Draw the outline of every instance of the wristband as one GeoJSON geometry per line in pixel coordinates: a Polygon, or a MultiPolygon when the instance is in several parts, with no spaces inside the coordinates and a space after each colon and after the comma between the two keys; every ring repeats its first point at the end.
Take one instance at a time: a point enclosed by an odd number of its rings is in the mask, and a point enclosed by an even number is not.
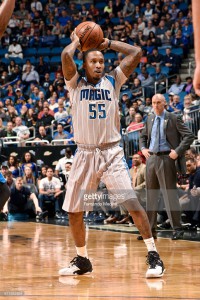
{"type": "Polygon", "coordinates": [[[109,40],[108,44],[107,49],[110,49],[111,44],[111,40],[109,40]]]}

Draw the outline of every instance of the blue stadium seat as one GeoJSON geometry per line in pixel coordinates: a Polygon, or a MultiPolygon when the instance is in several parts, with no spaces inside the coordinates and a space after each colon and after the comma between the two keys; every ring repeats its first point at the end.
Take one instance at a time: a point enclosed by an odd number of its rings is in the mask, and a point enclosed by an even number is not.
{"type": "Polygon", "coordinates": [[[158,49],[159,54],[164,55],[166,55],[166,49],[158,49]]]}
{"type": "Polygon", "coordinates": [[[37,52],[37,49],[35,48],[27,48],[23,50],[24,57],[30,57],[28,56],[32,57],[30,56],[36,56],[37,52]]]}
{"type": "Polygon", "coordinates": [[[61,62],[61,56],[59,55],[60,56],[55,56],[51,57],[50,62],[50,63],[55,64],[60,64],[61,62]]]}
{"type": "Polygon", "coordinates": [[[4,57],[0,60],[7,65],[10,63],[10,60],[4,57]]]}
{"type": "Polygon", "coordinates": [[[104,54],[104,59],[107,60],[113,60],[117,58],[117,57],[116,53],[112,52],[108,52],[104,54]]]}
{"type": "Polygon", "coordinates": [[[75,28],[76,27],[81,23],[81,20],[74,20],[73,24],[75,28]]]}
{"type": "Polygon", "coordinates": [[[38,58],[40,56],[50,56],[51,52],[51,48],[49,47],[40,47],[42,48],[38,48],[37,50],[37,54],[38,58]]]}
{"type": "Polygon", "coordinates": [[[99,11],[103,11],[105,6],[108,4],[105,2],[99,2],[95,4],[95,6],[99,11]]]}
{"type": "Polygon", "coordinates": [[[153,67],[149,67],[148,66],[147,71],[149,74],[150,75],[151,75],[155,73],[155,68],[153,67]]]}
{"type": "Polygon", "coordinates": [[[52,72],[50,74],[50,80],[53,81],[55,80],[55,74],[56,73],[52,72]]]}
{"type": "Polygon", "coordinates": [[[183,11],[187,11],[188,9],[188,4],[184,2],[183,2],[178,5],[178,9],[182,10],[183,11]]]}
{"type": "Polygon", "coordinates": [[[180,92],[182,93],[179,93],[180,101],[182,104],[184,101],[184,97],[188,94],[184,91],[180,92]]]}
{"type": "MultiPolygon", "coordinates": [[[[50,61],[50,60],[49,56],[43,56],[43,58],[44,62],[49,63],[50,61]]],[[[39,63],[39,57],[36,59],[37,63],[39,63]]]]}
{"type": "Polygon", "coordinates": [[[31,63],[31,64],[35,65],[37,62],[36,57],[30,57],[29,59],[31,63]]]}
{"type": "Polygon", "coordinates": [[[115,25],[121,24],[120,23],[120,19],[117,17],[113,17],[115,18],[111,18],[111,22],[115,25]]]}
{"type": "Polygon", "coordinates": [[[98,21],[98,23],[100,26],[104,24],[105,23],[105,19],[102,19],[98,21]]]}
{"type": "Polygon", "coordinates": [[[169,97],[168,93],[164,93],[163,95],[165,98],[168,103],[169,101],[169,97]]]}
{"type": "Polygon", "coordinates": [[[4,56],[8,51],[8,49],[4,48],[0,48],[0,56],[4,56]]]}
{"type": "Polygon", "coordinates": [[[172,48],[172,51],[170,51],[174,54],[179,55],[177,56],[182,56],[183,54],[183,49],[181,48],[172,48]]]}
{"type": "Polygon", "coordinates": [[[51,49],[51,54],[50,55],[52,56],[61,55],[62,50],[63,52],[63,47],[55,47],[51,49]]]}
{"type": "Polygon", "coordinates": [[[21,66],[23,65],[24,61],[24,60],[18,57],[12,57],[14,58],[10,58],[11,61],[11,59],[15,61],[15,63],[21,66]]]}
{"type": "Polygon", "coordinates": [[[169,68],[165,66],[161,66],[161,73],[165,74],[167,77],[169,74],[169,68]]]}
{"type": "Polygon", "coordinates": [[[58,41],[60,42],[60,46],[63,46],[64,47],[71,43],[71,39],[69,38],[62,38],[58,41]]]}

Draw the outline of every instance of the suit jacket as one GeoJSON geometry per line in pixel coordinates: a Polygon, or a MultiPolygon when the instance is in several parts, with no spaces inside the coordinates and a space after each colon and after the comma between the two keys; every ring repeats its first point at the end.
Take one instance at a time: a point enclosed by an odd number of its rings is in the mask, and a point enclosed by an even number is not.
{"type": "MultiPolygon", "coordinates": [[[[166,139],[170,146],[170,148],[175,150],[178,155],[178,159],[176,161],[176,167],[178,172],[182,173],[186,173],[185,159],[184,155],[185,151],[189,148],[192,143],[194,139],[194,135],[193,134],[190,130],[183,122],[180,116],[177,115],[172,113],[166,112],[165,111],[164,131],[166,135],[166,139]]],[[[155,117],[155,114],[153,114],[148,116],[145,126],[141,133],[139,142],[140,148],[140,149],[145,148],[149,148],[151,137],[151,132],[155,117]]]]}
{"type": "MultiPolygon", "coordinates": [[[[146,171],[146,165],[142,163],[138,168],[137,173],[135,185],[134,190],[141,190],[145,188],[146,186],[146,174],[145,169],[146,171]]],[[[130,171],[131,179],[133,176],[133,168],[131,168],[130,171]]]]}

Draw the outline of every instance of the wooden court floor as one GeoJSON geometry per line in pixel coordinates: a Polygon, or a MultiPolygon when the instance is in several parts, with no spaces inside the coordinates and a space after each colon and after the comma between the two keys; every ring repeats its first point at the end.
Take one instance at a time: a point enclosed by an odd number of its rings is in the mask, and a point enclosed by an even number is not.
{"type": "Polygon", "coordinates": [[[145,272],[147,267],[145,263],[146,249],[142,241],[136,241],[136,234],[88,229],[87,234],[89,255],[95,269],[90,276],[68,277],[58,277],[58,270],[66,265],[75,255],[74,247],[69,232],[69,227],[56,225],[30,222],[26,223],[19,222],[9,223],[0,223],[0,253],[1,257],[0,280],[0,299],[75,299],[79,300],[116,299],[186,299],[200,299],[200,243],[192,241],[173,241],[167,238],[159,238],[156,243],[166,266],[166,271],[162,279],[145,279],[145,272]]]}

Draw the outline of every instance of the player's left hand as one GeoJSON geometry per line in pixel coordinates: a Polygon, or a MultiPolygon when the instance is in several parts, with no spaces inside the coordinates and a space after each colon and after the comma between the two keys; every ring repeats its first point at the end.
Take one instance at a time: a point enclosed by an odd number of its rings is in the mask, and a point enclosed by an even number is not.
{"type": "Polygon", "coordinates": [[[175,150],[171,149],[171,151],[169,155],[170,158],[174,160],[176,160],[178,157],[178,155],[175,150]]]}
{"type": "Polygon", "coordinates": [[[81,46],[79,37],[76,35],[76,29],[71,33],[70,38],[72,42],[76,42],[78,44],[77,48],[80,52],[81,50],[81,46]]]}
{"type": "Polygon", "coordinates": [[[108,48],[109,40],[110,39],[104,38],[102,42],[97,49],[100,50],[100,51],[108,48]]]}

